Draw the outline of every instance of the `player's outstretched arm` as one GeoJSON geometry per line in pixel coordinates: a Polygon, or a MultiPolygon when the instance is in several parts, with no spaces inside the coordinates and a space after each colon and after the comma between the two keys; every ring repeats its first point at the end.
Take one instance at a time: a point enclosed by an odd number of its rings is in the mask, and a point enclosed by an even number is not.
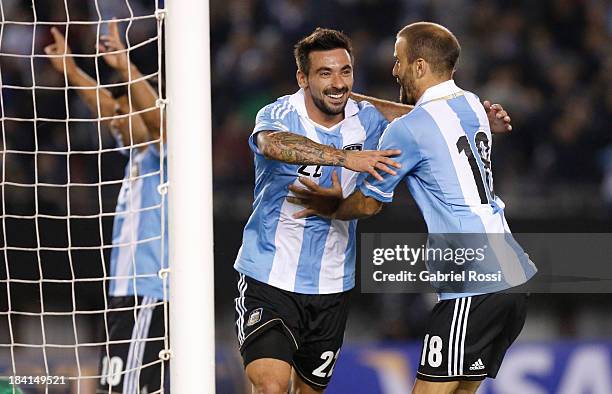
{"type": "Polygon", "coordinates": [[[351,98],[357,101],[367,101],[371,104],[390,122],[397,118],[406,114],[410,112],[415,106],[402,104],[369,96],[364,95],[353,92],[350,95],[351,98]]]}
{"type": "Polygon", "coordinates": [[[71,48],[67,45],[65,36],[56,27],[52,27],[51,32],[54,42],[44,48],[44,52],[48,55],[52,56],[49,59],[54,69],[61,74],[66,75],[68,82],[71,86],[85,87],[91,89],[78,89],[77,91],[82,100],[84,101],[92,113],[98,114],[98,93],[99,91],[100,117],[109,117],[114,115],[116,103],[110,92],[106,89],[100,88],[96,81],[79,68],[75,62],[73,57],[67,55],[71,55],[71,48]]]}
{"type": "MultiPolygon", "coordinates": [[[[107,64],[118,71],[124,81],[133,81],[142,78],[142,75],[138,68],[132,63],[129,60],[126,48],[120,37],[117,22],[113,20],[109,24],[109,34],[101,36],[100,51],[104,54],[103,57],[107,64]]],[[[159,139],[161,125],[160,112],[156,107],[156,103],[158,96],[154,88],[145,80],[139,80],[141,81],[129,83],[129,87],[131,96],[135,109],[139,111],[146,111],[140,114],[151,134],[152,139],[159,139]]]]}
{"type": "Polygon", "coordinates": [[[361,151],[351,151],[339,149],[326,145],[317,143],[305,137],[292,132],[278,131],[262,131],[257,134],[257,146],[266,158],[280,161],[291,164],[308,165],[340,166],[358,172],[368,172],[377,179],[382,180],[376,169],[395,175],[397,174],[391,167],[400,168],[400,164],[388,157],[400,154],[401,150],[391,150],[375,151],[371,150],[361,151]]]}
{"type": "Polygon", "coordinates": [[[369,217],[377,214],[382,209],[382,202],[370,197],[366,197],[358,189],[346,199],[342,199],[342,189],[339,180],[335,171],[332,174],[332,188],[324,188],[307,178],[300,177],[300,182],[307,188],[302,188],[295,185],[290,185],[289,190],[295,195],[287,197],[288,201],[295,204],[302,205],[305,209],[294,214],[293,217],[297,219],[303,218],[314,215],[332,219],[347,220],[357,219],[369,217]]]}
{"type": "MultiPolygon", "coordinates": [[[[396,118],[404,115],[410,112],[415,107],[410,105],[406,105],[352,92],[350,97],[357,101],[368,101],[390,122],[396,118]]],[[[487,99],[483,104],[487,114],[490,126],[491,132],[497,134],[503,134],[512,131],[511,119],[507,112],[503,108],[502,104],[492,104],[487,99]]]]}

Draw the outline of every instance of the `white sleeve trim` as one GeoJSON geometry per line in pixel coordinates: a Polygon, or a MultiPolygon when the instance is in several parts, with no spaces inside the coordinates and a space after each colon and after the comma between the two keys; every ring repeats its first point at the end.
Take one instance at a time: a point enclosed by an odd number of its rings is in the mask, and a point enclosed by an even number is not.
{"type": "Polygon", "coordinates": [[[392,198],[394,193],[392,192],[388,193],[386,192],[384,192],[378,188],[370,184],[366,181],[364,181],[364,186],[365,184],[366,188],[386,198],[392,198]]]}

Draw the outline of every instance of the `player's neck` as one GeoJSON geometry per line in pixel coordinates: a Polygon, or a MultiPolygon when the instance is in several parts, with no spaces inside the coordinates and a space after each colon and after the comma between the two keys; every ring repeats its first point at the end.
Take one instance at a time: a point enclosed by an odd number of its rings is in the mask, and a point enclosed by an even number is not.
{"type": "Polygon", "coordinates": [[[317,107],[310,95],[306,94],[305,97],[305,103],[306,111],[310,119],[316,123],[327,128],[331,128],[341,122],[344,118],[344,110],[339,114],[334,115],[330,115],[323,112],[317,107]]]}
{"type": "Polygon", "coordinates": [[[451,79],[450,77],[434,77],[436,78],[430,77],[425,81],[420,85],[422,86],[417,87],[417,96],[416,100],[418,101],[428,89],[434,86],[438,85],[447,81],[451,79]]]}

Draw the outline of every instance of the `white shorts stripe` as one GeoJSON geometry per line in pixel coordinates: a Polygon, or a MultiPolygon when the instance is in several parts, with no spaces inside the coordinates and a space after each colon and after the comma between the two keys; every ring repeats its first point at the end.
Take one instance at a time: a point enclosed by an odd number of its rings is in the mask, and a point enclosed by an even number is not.
{"type": "Polygon", "coordinates": [[[123,386],[123,394],[129,394],[137,392],[139,374],[140,372],[139,368],[142,364],[142,359],[144,352],[145,342],[142,340],[147,337],[150,325],[152,312],[154,308],[146,306],[155,303],[155,299],[151,297],[143,297],[138,314],[137,314],[132,333],[131,341],[126,362],[125,370],[128,371],[124,377],[123,386]]]}
{"type": "Polygon", "coordinates": [[[242,311],[239,305],[239,303],[241,292],[242,274],[239,274],[239,279],[237,283],[237,288],[239,293],[238,297],[235,298],[235,309],[237,313],[236,325],[238,338],[240,341],[241,333],[241,329],[240,320],[242,311]]]}
{"type": "Polygon", "coordinates": [[[465,298],[460,298],[459,311],[454,339],[454,343],[453,348],[454,346],[453,371],[453,375],[458,375],[458,363],[460,355],[459,352],[459,345],[460,335],[462,327],[463,317],[465,305],[465,298]]]}
{"type": "Polygon", "coordinates": [[[455,303],[453,316],[451,324],[450,332],[448,338],[448,355],[447,359],[448,363],[448,376],[452,376],[452,370],[451,365],[453,357],[452,358],[453,352],[453,340],[457,314],[458,309],[458,305],[459,299],[455,299],[455,303]]]}
{"type": "MultiPolygon", "coordinates": [[[[141,367],[144,363],[143,356],[144,358],[144,353],[147,343],[145,340],[149,336],[148,334],[152,317],[153,307],[147,307],[143,313],[143,319],[140,340],[137,345],[136,352],[136,368],[138,368],[134,371],[133,382],[133,392],[140,392],[139,382],[141,370],[141,367]]],[[[151,298],[148,303],[152,303],[155,301],[151,298]]]]}
{"type": "Polygon", "coordinates": [[[240,274],[238,285],[239,296],[235,300],[235,307],[238,314],[238,317],[236,321],[238,336],[239,343],[242,344],[244,337],[243,323],[244,321],[244,313],[247,311],[244,307],[244,296],[246,289],[246,280],[244,274],[240,274]]]}
{"type": "MultiPolygon", "coordinates": [[[[245,327],[244,326],[244,315],[247,311],[247,309],[245,305],[245,295],[248,285],[247,281],[246,283],[246,278],[243,274],[244,279],[243,280],[243,288],[240,300],[242,310],[241,323],[241,328],[245,327]]],[[[243,328],[242,330],[242,341],[244,342],[245,338],[245,334],[243,328]]]]}
{"type": "Polygon", "coordinates": [[[460,359],[459,374],[463,376],[464,370],[463,372],[464,352],[464,347],[466,334],[466,330],[468,322],[469,313],[470,311],[471,301],[472,297],[467,297],[465,312],[464,320],[462,329],[460,354],[461,354],[460,359]]]}

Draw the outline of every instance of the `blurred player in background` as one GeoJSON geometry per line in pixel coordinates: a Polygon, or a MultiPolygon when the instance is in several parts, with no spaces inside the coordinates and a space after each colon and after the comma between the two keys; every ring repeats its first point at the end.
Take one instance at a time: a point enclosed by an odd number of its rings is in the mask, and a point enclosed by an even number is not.
{"type": "MultiPolygon", "coordinates": [[[[159,360],[159,353],[164,347],[163,338],[165,334],[163,305],[158,305],[163,299],[163,282],[158,275],[159,269],[167,267],[168,258],[167,233],[161,234],[162,208],[167,229],[167,207],[160,207],[163,201],[157,187],[165,181],[161,181],[160,162],[165,166],[162,173],[166,174],[166,159],[160,157],[160,143],[150,142],[160,140],[161,121],[160,112],[156,107],[157,94],[153,87],[145,80],[107,89],[99,87],[97,82],[77,66],[62,33],[55,26],[50,30],[55,42],[45,48],[45,54],[56,56],[50,58],[53,67],[66,77],[69,85],[88,89],[76,89],[79,95],[93,113],[102,118],[113,118],[102,122],[115,138],[123,154],[129,157],[121,190],[118,199],[113,228],[113,247],[111,256],[108,310],[125,308],[125,310],[109,312],[106,317],[104,338],[112,343],[101,351],[99,393],[137,393],[158,391],[161,386],[161,362],[143,369],[140,366],[159,360]],[[154,341],[145,341],[149,338],[162,338],[154,341]],[[161,242],[165,243],[161,257],[161,242]],[[113,345],[112,341],[126,341],[113,345]],[[137,114],[133,111],[145,111],[137,114]]],[[[106,63],[116,70],[122,81],[131,81],[143,77],[137,67],[129,62],[125,47],[119,36],[117,22],[110,22],[108,35],[101,37],[100,50],[106,63]]],[[[169,385],[167,377],[164,384],[167,393],[169,385]]]]}
{"type": "Polygon", "coordinates": [[[393,121],[382,135],[378,148],[403,151],[396,159],[402,164],[396,175],[383,173],[383,180],[367,177],[348,198],[336,180],[332,188],[324,188],[307,178],[301,178],[308,190],[292,185],[288,188],[297,196],[287,198],[291,202],[303,205],[307,208],[293,216],[300,221],[314,213],[335,220],[350,220],[372,216],[379,212],[383,204],[392,201],[394,189],[401,181],[406,181],[409,189],[424,216],[430,234],[472,233],[477,234],[502,234],[505,246],[512,256],[504,261],[492,253],[474,266],[480,273],[503,271],[503,280],[494,284],[482,282],[455,292],[448,291],[456,285],[444,282],[436,283],[440,300],[432,311],[413,393],[475,393],[483,378],[496,376],[506,351],[521,331],[525,320],[527,295],[520,293],[501,293],[509,288],[523,284],[535,274],[536,268],[522,249],[512,237],[504,215],[504,204],[493,192],[491,166],[491,133],[487,115],[477,96],[456,86],[452,78],[460,50],[459,43],[452,33],[440,25],[422,22],[408,25],[398,33],[395,48],[396,62],[392,73],[400,83],[400,102],[416,105],[410,113],[393,121]]]}
{"type": "MultiPolygon", "coordinates": [[[[382,113],[366,101],[357,102],[349,98],[353,83],[352,52],[350,40],[340,31],[319,28],[295,45],[295,56],[298,70],[296,76],[300,90],[264,107],[259,111],[249,144],[255,155],[256,186],[253,212],[244,230],[243,242],[234,266],[239,273],[238,284],[239,297],[235,299],[237,335],[247,374],[256,393],[286,393],[293,373],[293,391],[303,393],[322,392],[329,382],[342,344],[348,309],[348,298],[355,281],[355,235],[356,221],[329,220],[316,217],[296,220],[291,216],[301,208],[287,201],[288,187],[296,183],[299,176],[307,177],[319,185],[328,186],[334,182],[340,185],[346,197],[351,194],[357,182],[358,172],[368,172],[372,178],[383,180],[377,170],[390,175],[396,175],[397,164],[387,156],[400,154],[399,150],[373,151],[388,120],[406,113],[413,107],[371,98],[382,113]],[[335,166],[340,176],[332,175],[335,166]]],[[[506,114],[501,107],[493,107],[492,121],[499,122],[503,131],[507,131],[506,114]]]]}

